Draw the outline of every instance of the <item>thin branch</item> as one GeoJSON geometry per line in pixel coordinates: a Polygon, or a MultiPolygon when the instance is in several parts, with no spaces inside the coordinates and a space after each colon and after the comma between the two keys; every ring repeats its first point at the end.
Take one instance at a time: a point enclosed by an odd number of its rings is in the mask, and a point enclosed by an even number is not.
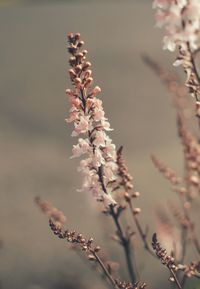
{"type": "Polygon", "coordinates": [[[138,231],[142,241],[143,241],[144,247],[152,256],[156,258],[156,256],[153,251],[152,249],[151,249],[146,237],[147,237],[146,232],[145,234],[140,223],[138,219],[137,214],[135,214],[133,205],[131,199],[129,199],[128,203],[131,213],[132,216],[138,231]]]}
{"type": "Polygon", "coordinates": [[[102,270],[107,278],[108,278],[113,287],[113,288],[117,289],[119,288],[116,283],[112,276],[109,272],[108,270],[101,259],[97,254],[95,251],[91,250],[90,252],[92,253],[96,260],[99,264],[102,269],[102,270]]]}

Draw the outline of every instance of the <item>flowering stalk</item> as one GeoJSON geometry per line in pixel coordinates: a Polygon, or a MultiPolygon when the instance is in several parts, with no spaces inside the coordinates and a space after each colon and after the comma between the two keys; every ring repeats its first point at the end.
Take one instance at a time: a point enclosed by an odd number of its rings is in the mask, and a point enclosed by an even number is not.
{"type": "Polygon", "coordinates": [[[74,122],[74,129],[71,136],[84,136],[84,138],[78,138],[78,144],[73,146],[72,153],[72,157],[78,157],[85,154],[87,157],[81,160],[78,170],[82,173],[83,177],[82,191],[90,192],[99,201],[103,202],[107,208],[107,212],[111,215],[117,229],[117,234],[120,240],[120,244],[123,246],[130,278],[133,283],[136,281],[131,255],[130,240],[126,237],[120,224],[117,204],[113,197],[113,192],[115,189],[117,175],[116,152],[115,146],[110,138],[107,134],[107,132],[112,130],[103,110],[102,101],[97,98],[97,94],[101,92],[101,89],[97,86],[93,88],[92,83],[93,81],[91,67],[91,63],[86,60],[87,51],[82,49],[84,43],[81,39],[79,33],[68,33],[68,39],[69,45],[68,50],[71,55],[69,62],[71,68],[69,71],[70,78],[74,88],[66,90],[71,105],[69,118],[65,121],[69,123],[74,122]]]}
{"type": "Polygon", "coordinates": [[[110,138],[107,134],[107,131],[111,131],[110,125],[105,115],[102,105],[102,101],[95,96],[102,91],[98,86],[92,88],[92,83],[93,81],[91,67],[91,63],[86,60],[87,50],[81,50],[84,43],[80,38],[80,33],[75,34],[69,33],[68,38],[69,45],[68,50],[71,55],[69,62],[71,67],[69,71],[70,78],[74,88],[73,90],[69,89],[66,90],[71,105],[69,118],[65,121],[74,123],[74,129],[72,133],[72,137],[79,136],[78,144],[73,146],[72,153],[72,157],[79,157],[85,154],[87,157],[81,161],[78,170],[83,174],[83,179],[82,190],[91,192],[95,196],[98,201],[103,201],[107,206],[116,204],[116,203],[111,194],[112,190],[112,183],[115,179],[116,163],[116,155],[115,146],[110,138]]]}
{"type": "Polygon", "coordinates": [[[196,114],[199,119],[200,117],[200,79],[196,65],[195,60],[196,55],[199,51],[200,45],[199,39],[200,33],[200,4],[199,0],[153,0],[153,6],[156,10],[156,15],[155,15],[157,27],[164,27],[165,31],[165,35],[163,39],[164,45],[163,49],[167,49],[174,52],[177,47],[179,50],[178,57],[174,64],[175,66],[182,65],[186,73],[187,77],[186,81],[186,85],[189,89],[191,94],[195,97],[196,103],[196,114]]]}

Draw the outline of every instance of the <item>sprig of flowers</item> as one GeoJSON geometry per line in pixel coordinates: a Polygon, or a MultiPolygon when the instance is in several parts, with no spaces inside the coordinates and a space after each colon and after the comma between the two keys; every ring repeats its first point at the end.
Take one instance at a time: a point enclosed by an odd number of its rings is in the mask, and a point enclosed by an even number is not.
{"type": "Polygon", "coordinates": [[[165,35],[163,40],[164,44],[164,49],[167,49],[171,51],[175,51],[176,47],[184,48],[185,44],[189,43],[191,51],[195,51],[198,47],[200,28],[200,2],[197,0],[153,0],[153,6],[156,10],[155,19],[156,17],[156,26],[160,28],[165,27],[165,35]]]}
{"type": "Polygon", "coordinates": [[[98,86],[92,87],[93,80],[92,76],[91,63],[86,60],[87,51],[82,49],[84,44],[79,33],[68,33],[68,50],[71,55],[69,62],[71,68],[69,71],[70,78],[74,89],[67,89],[66,93],[68,96],[71,107],[69,117],[66,121],[69,123],[74,122],[74,129],[72,133],[72,137],[79,137],[77,145],[73,145],[72,153],[72,157],[78,157],[86,155],[86,158],[82,159],[78,169],[83,174],[83,179],[82,190],[90,192],[95,196],[97,200],[104,202],[106,206],[115,205],[116,201],[113,199],[112,192],[113,183],[116,178],[116,172],[117,168],[116,161],[116,149],[107,133],[112,130],[103,110],[102,101],[96,96],[102,91],[98,86]]]}
{"type": "Polygon", "coordinates": [[[179,49],[179,53],[177,59],[174,63],[175,66],[182,65],[187,75],[186,86],[189,87],[191,94],[195,97],[196,101],[196,112],[198,117],[200,117],[200,79],[197,68],[196,69],[195,57],[200,47],[200,4],[199,0],[153,0],[153,6],[156,10],[155,18],[156,20],[156,26],[161,28],[164,27],[165,31],[165,35],[163,39],[164,44],[163,48],[173,52],[177,48],[179,49]]]}

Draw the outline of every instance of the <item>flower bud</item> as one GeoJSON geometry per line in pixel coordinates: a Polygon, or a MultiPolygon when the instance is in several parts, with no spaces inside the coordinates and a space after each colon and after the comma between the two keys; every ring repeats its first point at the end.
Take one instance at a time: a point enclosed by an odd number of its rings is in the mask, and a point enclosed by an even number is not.
{"type": "Polygon", "coordinates": [[[96,253],[100,251],[101,247],[100,249],[100,246],[96,246],[94,249],[94,250],[96,253]]]}
{"type": "Polygon", "coordinates": [[[131,197],[132,195],[132,198],[136,198],[140,196],[140,193],[139,192],[136,192],[132,193],[131,197]]]}
{"type": "Polygon", "coordinates": [[[93,89],[92,94],[94,96],[95,96],[99,93],[101,92],[101,88],[98,86],[97,86],[93,89]]]}
{"type": "Polygon", "coordinates": [[[125,192],[124,197],[126,201],[126,202],[130,202],[131,198],[129,193],[127,192],[125,192]]]}
{"type": "Polygon", "coordinates": [[[77,42],[78,39],[79,41],[81,36],[80,33],[76,33],[74,37],[77,42]]]}
{"type": "Polygon", "coordinates": [[[82,83],[82,80],[79,78],[75,78],[75,80],[74,80],[77,87],[80,88],[82,83]]]}
{"type": "Polygon", "coordinates": [[[78,48],[80,48],[84,45],[84,41],[79,41],[77,45],[78,48]]]}
{"type": "Polygon", "coordinates": [[[85,88],[89,87],[93,81],[93,79],[94,78],[91,77],[87,78],[87,79],[84,85],[85,88]]]}
{"type": "Polygon", "coordinates": [[[89,255],[88,256],[88,260],[91,261],[95,261],[97,259],[91,254],[89,255]]]}
{"type": "Polygon", "coordinates": [[[70,68],[69,73],[71,80],[75,80],[74,79],[76,76],[76,74],[72,68],[71,70],[70,68]]]}
{"type": "Polygon", "coordinates": [[[83,67],[83,69],[84,71],[88,69],[90,66],[91,68],[91,63],[90,62],[86,62],[83,67]]]}
{"type": "Polygon", "coordinates": [[[141,210],[140,208],[134,208],[133,212],[135,216],[136,215],[138,214],[142,211],[141,210]]]}

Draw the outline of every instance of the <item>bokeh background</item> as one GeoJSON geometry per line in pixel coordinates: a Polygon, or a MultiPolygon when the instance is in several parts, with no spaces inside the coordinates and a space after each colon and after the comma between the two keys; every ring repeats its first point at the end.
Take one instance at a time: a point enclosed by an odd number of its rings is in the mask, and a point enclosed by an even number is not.
{"type": "MultiPolygon", "coordinates": [[[[112,137],[117,146],[123,144],[128,165],[134,177],[136,188],[142,193],[138,204],[142,209],[142,222],[149,224],[151,234],[155,229],[155,207],[174,197],[167,183],[154,168],[149,157],[151,152],[155,152],[181,175],[182,171],[182,151],[176,132],[176,119],[169,95],[158,79],[142,61],[141,54],[146,53],[172,70],[173,55],[163,51],[161,41],[162,32],[155,29],[151,0],[111,0],[31,1],[1,1],[0,6],[0,180],[0,238],[3,244],[0,254],[0,280],[2,289],[104,288],[99,279],[75,253],[68,249],[65,243],[54,237],[49,229],[47,220],[34,204],[34,197],[38,195],[52,203],[66,214],[69,226],[95,238],[98,244],[107,250],[114,261],[120,261],[122,272],[124,268],[123,252],[108,238],[114,227],[96,209],[94,200],[89,196],[75,191],[80,187],[81,179],[77,172],[78,160],[70,160],[72,143],[76,140],[70,138],[72,127],[65,125],[64,120],[68,113],[69,106],[65,94],[65,88],[69,86],[68,75],[68,55],[66,49],[66,33],[72,31],[81,33],[89,53],[89,59],[92,63],[95,83],[102,88],[102,97],[106,113],[114,130],[112,137]]],[[[142,280],[148,282],[152,288],[159,288],[161,280],[167,280],[168,276],[167,270],[145,253],[139,241],[136,256],[142,280]]],[[[166,285],[162,282],[162,289],[166,285]]]]}

